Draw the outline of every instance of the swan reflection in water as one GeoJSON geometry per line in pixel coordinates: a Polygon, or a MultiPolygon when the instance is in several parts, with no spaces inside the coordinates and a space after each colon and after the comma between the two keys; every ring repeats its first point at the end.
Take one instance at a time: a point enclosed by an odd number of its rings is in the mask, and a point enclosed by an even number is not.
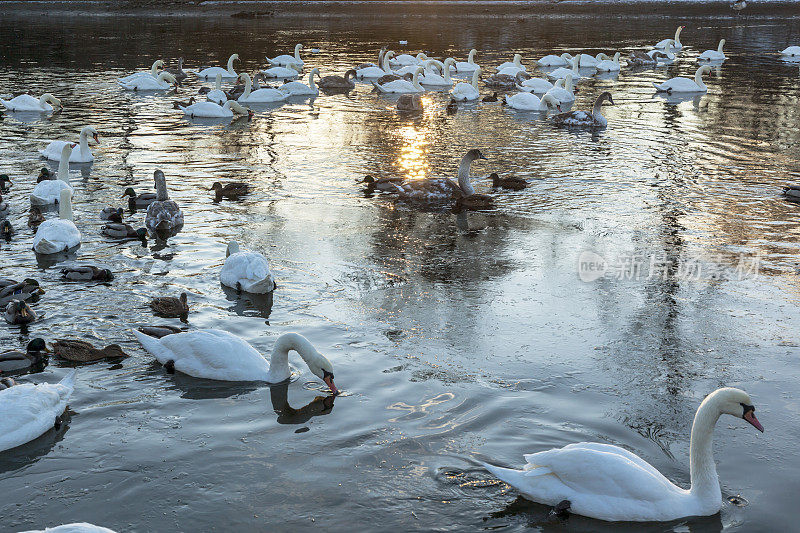
{"type": "Polygon", "coordinates": [[[278,417],[277,422],[281,424],[303,424],[315,416],[320,416],[329,414],[332,410],[334,405],[335,396],[331,395],[325,396],[317,396],[309,403],[299,408],[295,408],[289,405],[288,398],[288,389],[291,383],[286,381],[285,383],[278,384],[270,386],[270,396],[273,408],[278,417]]]}

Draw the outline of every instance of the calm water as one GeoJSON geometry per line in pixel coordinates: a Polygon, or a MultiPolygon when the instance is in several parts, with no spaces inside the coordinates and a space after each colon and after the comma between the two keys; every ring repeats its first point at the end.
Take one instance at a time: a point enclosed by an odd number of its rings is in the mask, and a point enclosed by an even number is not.
{"type": "MultiPolygon", "coordinates": [[[[0,22],[0,92],[51,91],[65,102],[64,113],[32,122],[8,114],[0,123],[0,169],[16,182],[7,197],[18,236],[1,250],[3,277],[36,277],[47,291],[35,308],[47,315],[27,332],[0,326],[1,347],[21,347],[34,336],[84,338],[99,344],[119,342],[132,356],[121,363],[82,366],[66,427],[0,457],[0,531],[86,520],[122,531],[291,530],[473,530],[477,529],[599,531],[785,531],[796,527],[796,498],[800,488],[798,334],[800,208],[780,199],[781,185],[800,178],[800,74],[772,53],[798,41],[800,19],[719,16],[706,18],[553,16],[523,20],[499,8],[485,17],[352,17],[303,19],[4,17],[0,22]],[[398,116],[391,101],[360,85],[350,94],[293,102],[232,124],[194,124],[172,109],[173,96],[139,96],[118,90],[114,78],[183,55],[189,68],[223,62],[236,51],[243,60],[237,69],[251,71],[298,42],[321,51],[304,57],[327,74],[372,59],[380,46],[463,59],[473,46],[483,66],[495,65],[519,51],[528,60],[553,52],[629,50],[670,36],[681,22],[686,49],[675,66],[581,82],[575,108],[586,108],[601,90],[611,90],[618,105],[604,108],[610,127],[596,134],[556,130],[540,115],[514,112],[493,104],[466,105],[453,117],[444,113],[445,96],[429,93],[422,116],[398,116]],[[688,430],[702,396],[724,384],[742,387],[754,397],[766,434],[728,417],[717,425],[715,450],[724,495],[744,495],[750,506],[726,506],[719,516],[646,526],[605,523],[573,516],[565,523],[548,521],[548,508],[524,501],[481,469],[475,458],[519,466],[524,454],[583,440],[617,443],[636,452],[678,483],[688,484],[688,430]],[[150,297],[190,293],[190,328],[217,327],[236,333],[267,354],[280,332],[300,331],[333,361],[342,394],[331,408],[315,399],[324,389],[295,356],[296,378],[289,386],[233,385],[168,375],[136,343],[128,328],[151,322],[150,297]],[[57,266],[37,265],[25,219],[42,147],[51,139],[72,139],[88,123],[102,136],[92,168],[73,166],[74,207],[83,242],[73,261],[107,265],[117,277],[110,285],[63,284],[57,266]],[[356,181],[364,176],[454,176],[459,157],[469,148],[480,148],[489,159],[473,169],[481,177],[494,170],[530,178],[530,189],[495,193],[497,208],[485,213],[422,212],[397,205],[388,197],[367,197],[356,181]],[[155,167],[165,171],[172,196],[186,212],[186,227],[166,245],[110,242],[102,237],[97,213],[129,186],[150,190],[155,167]],[[217,283],[229,239],[268,255],[279,283],[273,299],[236,299],[217,283]],[[698,102],[673,103],[654,97],[651,82],[695,73],[694,57],[722,38],[730,59],[705,79],[711,91],[698,102]],[[587,249],[623,266],[627,258],[702,267],[702,276],[644,275],[583,282],[578,275],[578,256],[587,249]],[[211,203],[210,183],[234,179],[250,182],[255,192],[241,202],[211,203]],[[736,269],[741,257],[758,256],[759,274],[739,279],[736,269]]],[[[68,370],[55,361],[43,373],[22,379],[55,382],[68,370]]],[[[187,99],[200,85],[189,81],[179,96],[187,99]]],[[[477,179],[478,192],[492,192],[486,179],[477,179]]],[[[141,211],[128,220],[139,227],[141,211]]]]}

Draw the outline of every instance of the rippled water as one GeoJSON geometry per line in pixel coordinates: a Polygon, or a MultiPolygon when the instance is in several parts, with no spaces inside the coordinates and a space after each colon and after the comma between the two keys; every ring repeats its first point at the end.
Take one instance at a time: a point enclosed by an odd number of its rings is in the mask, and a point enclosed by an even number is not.
{"type": "MultiPolygon", "coordinates": [[[[28,330],[0,327],[2,348],[22,347],[34,336],[84,338],[99,344],[118,342],[133,356],[121,362],[82,366],[66,426],[0,457],[0,531],[86,520],[122,531],[289,530],[473,530],[482,528],[664,531],[791,530],[800,474],[797,388],[798,207],[781,199],[781,186],[800,177],[800,73],[773,53],[797,41],[798,19],[718,16],[534,17],[498,7],[484,17],[355,17],[246,20],[189,17],[113,18],[3,16],[0,25],[0,92],[51,91],[65,102],[64,113],[32,122],[9,113],[0,123],[0,169],[16,182],[7,196],[18,235],[0,251],[3,277],[36,277],[47,291],[35,307],[46,316],[28,330]],[[183,55],[189,68],[222,63],[235,51],[248,72],[299,42],[321,51],[304,57],[325,75],[371,59],[380,47],[462,58],[475,46],[481,65],[495,65],[519,51],[528,61],[554,51],[611,51],[645,46],[671,34],[683,22],[686,49],[675,66],[580,82],[576,108],[587,108],[601,89],[613,92],[617,106],[604,108],[610,127],[595,134],[554,129],[542,115],[515,112],[494,104],[467,105],[447,116],[444,94],[427,94],[422,116],[400,116],[389,101],[361,84],[350,94],[293,102],[230,124],[196,124],[172,109],[173,96],[121,93],[114,78],[183,55]],[[585,439],[626,445],[679,483],[688,484],[688,429],[703,395],[722,385],[740,386],[752,394],[767,432],[762,435],[731,418],[717,424],[716,455],[724,496],[744,495],[749,507],[726,506],[719,516],[646,526],[602,523],[573,515],[564,525],[547,519],[548,508],[524,501],[481,469],[476,458],[518,466],[524,454],[585,439]],[[324,388],[296,358],[296,379],[288,387],[215,383],[166,374],[136,343],[128,328],[156,322],[146,305],[153,295],[174,295],[190,293],[190,328],[218,327],[242,336],[266,354],[280,332],[300,331],[333,361],[342,395],[332,408],[317,398],[324,388]],[[84,237],[73,261],[107,265],[117,277],[110,285],[60,283],[59,266],[37,265],[25,219],[35,175],[43,164],[36,151],[51,139],[72,139],[88,123],[101,133],[94,166],[71,168],[76,222],[84,237]],[[417,211],[365,193],[356,182],[364,176],[453,176],[461,154],[477,146],[489,159],[473,168],[480,177],[497,170],[531,179],[531,187],[519,192],[492,191],[486,179],[476,179],[476,190],[495,195],[497,207],[485,214],[417,211]],[[117,203],[123,188],[151,189],[154,168],[165,171],[172,196],[187,215],[185,228],[166,245],[111,242],[100,235],[99,209],[117,203]],[[269,256],[280,288],[271,299],[238,299],[218,284],[218,273],[230,238],[269,256]],[[627,257],[701,266],[722,276],[620,276],[584,283],[578,276],[578,255],[588,249],[623,265],[627,257]],[[708,96],[676,104],[654,96],[651,82],[694,73],[696,54],[715,45],[724,37],[729,60],[707,77],[708,96]],[[211,203],[210,183],[234,179],[250,182],[255,191],[241,202],[211,203]],[[759,274],[738,279],[739,256],[758,256],[759,274]]],[[[44,373],[22,379],[54,382],[66,373],[65,365],[53,361],[44,373]]],[[[200,85],[189,81],[178,96],[187,99],[200,85]]],[[[128,220],[141,226],[141,211],[128,220]]]]}

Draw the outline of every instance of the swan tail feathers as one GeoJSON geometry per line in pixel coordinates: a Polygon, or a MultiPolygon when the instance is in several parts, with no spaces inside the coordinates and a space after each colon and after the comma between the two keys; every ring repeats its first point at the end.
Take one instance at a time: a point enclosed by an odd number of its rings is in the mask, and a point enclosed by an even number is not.
{"type": "Polygon", "coordinates": [[[74,369],[64,377],[59,383],[59,384],[64,386],[68,388],[70,394],[74,387],[75,378],[77,373],[77,369],[74,369]]]}
{"type": "Polygon", "coordinates": [[[375,89],[382,93],[384,92],[380,85],[375,81],[373,81],[371,82],[375,89]]]}
{"type": "Polygon", "coordinates": [[[176,358],[175,354],[161,343],[159,339],[147,335],[136,330],[132,330],[137,339],[146,351],[155,357],[161,364],[165,364],[169,360],[175,360],[176,358]]]}
{"type": "Polygon", "coordinates": [[[653,81],[653,86],[655,87],[658,92],[665,92],[665,89],[664,89],[658,84],[654,82],[653,81]]]}
{"type": "Polygon", "coordinates": [[[487,469],[490,473],[500,480],[511,486],[519,487],[523,482],[526,477],[527,472],[522,470],[510,469],[492,465],[485,463],[481,463],[483,467],[487,469]]]}

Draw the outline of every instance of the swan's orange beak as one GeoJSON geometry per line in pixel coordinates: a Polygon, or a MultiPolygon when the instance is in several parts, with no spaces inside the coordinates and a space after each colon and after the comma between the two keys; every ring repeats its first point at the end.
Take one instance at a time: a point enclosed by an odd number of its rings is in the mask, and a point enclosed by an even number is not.
{"type": "Polygon", "coordinates": [[[99,142],[99,137],[97,133],[96,132],[93,136],[94,139],[97,144],[101,144],[99,142]]]}
{"type": "Polygon", "coordinates": [[[743,416],[743,418],[761,432],[764,433],[764,428],[755,416],[753,410],[746,412],[743,416]]]}
{"type": "Polygon", "coordinates": [[[339,392],[333,381],[333,378],[329,376],[325,376],[323,379],[326,384],[330,389],[333,395],[337,395],[340,393],[339,392]]]}

